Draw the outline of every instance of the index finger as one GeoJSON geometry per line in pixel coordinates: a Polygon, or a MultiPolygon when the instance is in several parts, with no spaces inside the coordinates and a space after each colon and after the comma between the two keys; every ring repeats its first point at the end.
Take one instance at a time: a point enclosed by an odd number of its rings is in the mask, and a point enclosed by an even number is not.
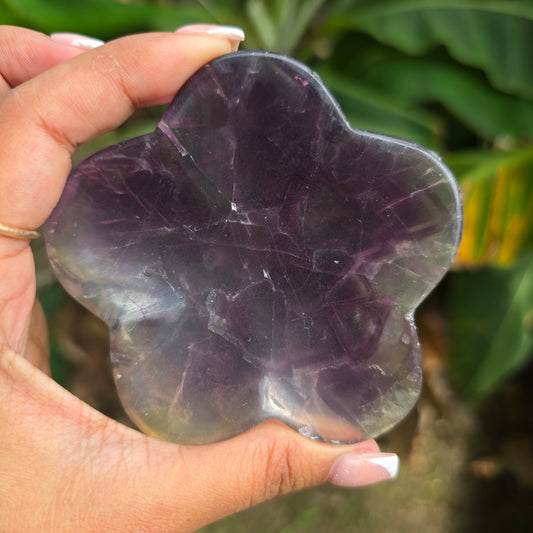
{"type": "Polygon", "coordinates": [[[60,196],[71,165],[70,155],[78,145],[121,124],[135,108],[169,101],[182,84],[202,65],[218,56],[232,51],[232,41],[216,37],[167,33],[130,36],[113,41],[58,65],[12,90],[2,101],[0,107],[0,222],[11,226],[30,229],[40,226],[52,211],[60,196]]]}
{"type": "Polygon", "coordinates": [[[29,29],[11,26],[0,26],[0,96],[4,94],[9,90],[59,63],[82,53],[84,49],[58,42],[43,34],[29,29]]]}

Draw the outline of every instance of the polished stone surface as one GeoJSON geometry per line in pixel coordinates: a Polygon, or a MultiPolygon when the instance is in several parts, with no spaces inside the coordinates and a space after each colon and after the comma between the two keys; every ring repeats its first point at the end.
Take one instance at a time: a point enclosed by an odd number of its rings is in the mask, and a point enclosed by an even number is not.
{"type": "Polygon", "coordinates": [[[228,438],[273,416],[312,438],[335,442],[352,442],[379,435],[400,421],[416,402],[421,382],[420,352],[413,317],[414,309],[444,275],[456,252],[461,228],[460,196],[453,177],[435,154],[406,141],[351,129],[331,95],[314,73],[292,59],[265,52],[240,52],[217,59],[197,72],[175,97],[154,133],[107,148],[86,160],[71,173],[63,195],[45,228],[49,257],[66,290],[110,325],[113,372],[123,404],[139,428],[158,437],[184,443],[206,443],[228,438]]]}

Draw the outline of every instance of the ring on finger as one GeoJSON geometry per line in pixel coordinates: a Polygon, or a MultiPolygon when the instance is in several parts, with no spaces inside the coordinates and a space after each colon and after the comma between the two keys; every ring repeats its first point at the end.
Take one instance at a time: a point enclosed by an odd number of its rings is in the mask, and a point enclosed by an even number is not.
{"type": "Polygon", "coordinates": [[[40,237],[40,232],[33,230],[28,230],[14,227],[6,225],[0,223],[0,235],[7,237],[23,240],[31,240],[36,239],[40,237]]]}

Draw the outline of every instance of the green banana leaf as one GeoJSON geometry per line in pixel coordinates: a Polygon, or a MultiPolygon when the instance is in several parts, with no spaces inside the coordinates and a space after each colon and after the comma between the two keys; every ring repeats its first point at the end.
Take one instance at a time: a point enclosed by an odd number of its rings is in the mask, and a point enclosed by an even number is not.
{"type": "Polygon", "coordinates": [[[491,265],[496,266],[512,266],[523,252],[533,248],[533,146],[519,150],[495,152],[473,152],[450,154],[446,160],[459,179],[463,196],[464,210],[464,225],[463,236],[457,258],[457,265],[475,267],[491,265]]]}
{"type": "Polygon", "coordinates": [[[0,24],[18,24],[47,33],[62,31],[76,32],[104,39],[114,38],[129,33],[152,30],[171,31],[182,25],[197,22],[209,22],[214,20],[210,12],[198,2],[191,2],[174,5],[166,3],[142,2],[121,2],[114,0],[82,0],[78,1],[64,0],[0,0],[0,24]]]}
{"type": "Polygon", "coordinates": [[[421,55],[438,46],[444,46],[452,57],[462,63],[484,70],[494,85],[501,90],[524,97],[533,97],[533,71],[530,52],[533,48],[533,2],[525,0],[355,0],[340,0],[329,14],[328,25],[332,28],[342,28],[365,32],[381,42],[386,43],[407,54],[421,55]]]}
{"type": "Polygon", "coordinates": [[[533,132],[533,101],[512,96],[498,91],[491,87],[479,73],[457,63],[434,58],[409,57],[398,54],[390,54],[370,66],[362,76],[364,81],[376,89],[388,93],[401,101],[404,109],[418,109],[427,104],[439,103],[451,113],[455,119],[481,138],[490,139],[503,135],[526,136],[533,132]]]}
{"type": "Polygon", "coordinates": [[[466,397],[472,400],[481,398],[489,393],[514,373],[526,365],[533,357],[533,253],[525,254],[510,268],[484,268],[474,271],[464,271],[451,274],[448,279],[445,295],[446,310],[449,322],[450,343],[449,364],[451,375],[466,397]]]}

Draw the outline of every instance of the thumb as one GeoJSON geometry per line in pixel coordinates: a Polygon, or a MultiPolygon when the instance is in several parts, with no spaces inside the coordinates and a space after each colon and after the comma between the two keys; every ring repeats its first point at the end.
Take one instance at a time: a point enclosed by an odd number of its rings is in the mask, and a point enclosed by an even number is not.
{"type": "Polygon", "coordinates": [[[151,484],[157,483],[160,501],[172,502],[172,508],[166,513],[155,515],[150,523],[155,526],[154,520],[163,520],[174,525],[172,531],[191,531],[233,513],[280,495],[321,484],[328,480],[334,484],[342,486],[364,486],[395,477],[398,470],[398,457],[394,454],[379,453],[379,447],[374,440],[346,446],[319,443],[301,435],[277,421],[268,421],[237,437],[217,444],[197,447],[181,446],[178,461],[174,444],[160,443],[162,447],[167,447],[171,458],[168,464],[158,463],[163,467],[162,478],[156,482],[153,477],[149,480],[151,484]]]}
{"type": "Polygon", "coordinates": [[[347,446],[323,444],[302,436],[278,422],[268,421],[241,435],[220,443],[198,447],[178,445],[150,438],[107,418],[70,394],[19,355],[6,348],[0,351],[0,427],[4,429],[0,442],[0,531],[105,531],[109,532],[146,531],[153,533],[193,531],[218,519],[276,496],[329,481],[342,486],[362,486],[395,477],[399,459],[393,454],[381,454],[374,440],[347,446]]]}

